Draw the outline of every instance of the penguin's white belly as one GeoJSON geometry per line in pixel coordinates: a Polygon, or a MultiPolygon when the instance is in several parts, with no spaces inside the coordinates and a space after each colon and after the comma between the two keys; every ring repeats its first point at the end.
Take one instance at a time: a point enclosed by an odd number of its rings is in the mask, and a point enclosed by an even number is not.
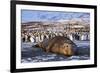
{"type": "Polygon", "coordinates": [[[31,36],[30,40],[31,42],[35,42],[35,41],[31,36]]]}

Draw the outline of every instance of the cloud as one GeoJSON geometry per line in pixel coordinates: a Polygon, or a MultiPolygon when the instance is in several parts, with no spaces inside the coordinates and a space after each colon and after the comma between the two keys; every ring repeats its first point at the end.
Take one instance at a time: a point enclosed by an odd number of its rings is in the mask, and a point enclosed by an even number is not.
{"type": "Polygon", "coordinates": [[[36,21],[54,21],[65,20],[69,20],[77,18],[83,19],[85,21],[89,21],[90,17],[90,14],[89,13],[77,12],[64,12],[50,11],[43,11],[29,10],[22,10],[22,14],[21,12],[22,17],[21,15],[22,22],[36,21]]]}

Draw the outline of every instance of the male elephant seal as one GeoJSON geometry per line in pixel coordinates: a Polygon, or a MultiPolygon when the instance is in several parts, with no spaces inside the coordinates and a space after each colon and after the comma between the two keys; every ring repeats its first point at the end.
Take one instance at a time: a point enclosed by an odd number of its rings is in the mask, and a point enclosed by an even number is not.
{"type": "Polygon", "coordinates": [[[74,49],[76,46],[69,38],[61,36],[58,36],[54,37],[50,39],[44,39],[44,41],[39,43],[40,44],[35,45],[43,49],[44,51],[49,52],[56,53],[57,54],[61,54],[67,56],[72,56],[74,53],[74,49]]]}

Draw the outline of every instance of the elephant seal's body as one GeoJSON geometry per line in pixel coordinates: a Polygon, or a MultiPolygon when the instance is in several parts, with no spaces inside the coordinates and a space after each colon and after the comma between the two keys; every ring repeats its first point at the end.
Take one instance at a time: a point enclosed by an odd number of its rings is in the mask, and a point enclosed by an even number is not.
{"type": "Polygon", "coordinates": [[[42,42],[38,44],[37,43],[38,47],[39,47],[46,51],[46,52],[50,52],[64,55],[68,56],[72,56],[74,53],[74,49],[73,48],[77,46],[69,39],[70,38],[59,36],[57,36],[51,39],[46,39],[42,42]]]}

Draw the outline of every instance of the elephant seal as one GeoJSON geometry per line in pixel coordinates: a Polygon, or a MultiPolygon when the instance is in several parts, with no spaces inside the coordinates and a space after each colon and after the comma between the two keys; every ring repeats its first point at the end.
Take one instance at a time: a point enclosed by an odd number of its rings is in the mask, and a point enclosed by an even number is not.
{"type": "Polygon", "coordinates": [[[61,54],[67,56],[72,56],[74,53],[74,49],[76,46],[76,44],[72,42],[69,38],[61,36],[56,36],[50,39],[44,39],[43,42],[38,43],[36,46],[42,48],[44,51],[49,52],[56,53],[57,54],[61,54]]]}

